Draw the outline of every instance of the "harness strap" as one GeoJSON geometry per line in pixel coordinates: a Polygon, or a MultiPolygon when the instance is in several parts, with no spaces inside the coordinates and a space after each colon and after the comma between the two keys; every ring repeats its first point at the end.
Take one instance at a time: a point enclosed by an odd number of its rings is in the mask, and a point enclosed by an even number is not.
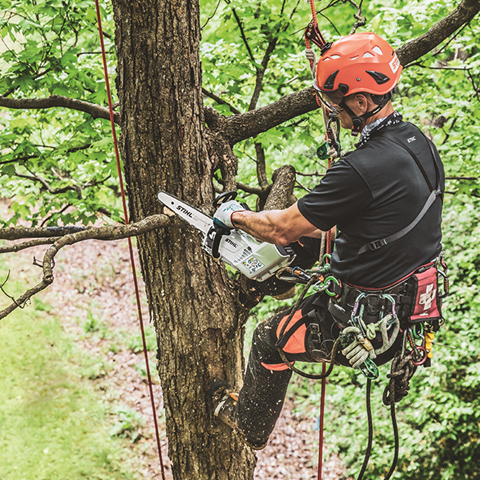
{"type": "Polygon", "coordinates": [[[369,250],[377,250],[382,247],[399,239],[408,233],[420,222],[427,212],[438,196],[443,195],[443,193],[440,188],[440,174],[434,150],[431,143],[419,129],[419,131],[424,137],[430,149],[434,163],[436,175],[436,189],[434,189],[426,173],[424,168],[415,154],[407,145],[400,141],[392,135],[386,132],[383,133],[382,137],[386,138],[399,146],[408,152],[411,156],[420,170],[431,192],[419,214],[416,217],[411,223],[399,231],[382,239],[378,239],[363,245],[357,252],[357,256],[369,250]]]}
{"type": "Polygon", "coordinates": [[[411,231],[420,221],[423,218],[430,207],[434,202],[438,196],[443,193],[439,190],[433,190],[430,194],[427,200],[422,209],[415,219],[408,225],[401,230],[387,237],[373,241],[364,245],[358,250],[357,254],[361,254],[369,250],[376,250],[382,247],[399,239],[411,231]]]}

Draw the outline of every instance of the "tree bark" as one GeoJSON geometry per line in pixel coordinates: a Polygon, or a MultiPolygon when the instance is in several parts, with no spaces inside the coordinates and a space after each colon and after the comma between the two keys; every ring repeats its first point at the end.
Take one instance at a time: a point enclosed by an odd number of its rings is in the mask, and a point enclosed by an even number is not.
{"type": "MultiPolygon", "coordinates": [[[[159,370],[165,401],[169,456],[173,465],[174,478],[179,480],[252,479],[255,457],[226,426],[214,421],[208,397],[209,381],[215,377],[225,378],[235,387],[241,387],[243,366],[243,325],[249,312],[238,303],[234,293],[235,289],[224,268],[202,253],[199,233],[178,218],[173,218],[170,228],[144,234],[138,241],[143,276],[145,281],[151,318],[157,333],[159,370]]],[[[139,1],[113,0],[118,64],[117,87],[120,101],[121,147],[125,170],[132,221],[162,212],[162,208],[156,198],[161,189],[206,210],[212,205],[214,193],[212,182],[213,164],[206,147],[201,84],[199,6],[197,1],[175,0],[171,2],[149,0],[139,1]]]]}

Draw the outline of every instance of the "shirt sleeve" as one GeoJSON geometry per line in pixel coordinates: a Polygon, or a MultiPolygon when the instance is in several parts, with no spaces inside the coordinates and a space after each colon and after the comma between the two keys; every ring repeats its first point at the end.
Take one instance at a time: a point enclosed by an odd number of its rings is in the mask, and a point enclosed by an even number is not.
{"type": "Polygon", "coordinates": [[[300,212],[308,221],[322,231],[327,231],[336,225],[340,228],[343,223],[352,219],[369,206],[373,199],[370,189],[361,176],[348,162],[346,158],[342,158],[329,169],[319,184],[309,193],[300,199],[297,204],[300,212]]]}

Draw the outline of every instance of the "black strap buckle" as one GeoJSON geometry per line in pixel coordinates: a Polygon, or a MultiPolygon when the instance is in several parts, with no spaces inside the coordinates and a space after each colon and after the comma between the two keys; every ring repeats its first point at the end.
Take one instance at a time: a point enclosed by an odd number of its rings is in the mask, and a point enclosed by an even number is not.
{"type": "Polygon", "coordinates": [[[371,250],[376,250],[384,246],[385,245],[387,245],[387,241],[384,239],[378,239],[368,244],[368,248],[371,250]]]}

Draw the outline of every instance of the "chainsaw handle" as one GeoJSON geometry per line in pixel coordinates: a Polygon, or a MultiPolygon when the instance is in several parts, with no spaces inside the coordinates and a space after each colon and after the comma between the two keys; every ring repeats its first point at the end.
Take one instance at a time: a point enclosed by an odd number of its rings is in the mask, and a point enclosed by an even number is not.
{"type": "Polygon", "coordinates": [[[225,235],[229,235],[230,231],[226,229],[219,229],[215,231],[215,235],[213,239],[212,250],[212,256],[216,259],[220,259],[219,246],[221,239],[221,237],[225,235]]]}
{"type": "Polygon", "coordinates": [[[218,208],[221,204],[235,199],[237,195],[237,191],[227,191],[217,196],[214,201],[213,204],[215,208],[218,208]]]}

